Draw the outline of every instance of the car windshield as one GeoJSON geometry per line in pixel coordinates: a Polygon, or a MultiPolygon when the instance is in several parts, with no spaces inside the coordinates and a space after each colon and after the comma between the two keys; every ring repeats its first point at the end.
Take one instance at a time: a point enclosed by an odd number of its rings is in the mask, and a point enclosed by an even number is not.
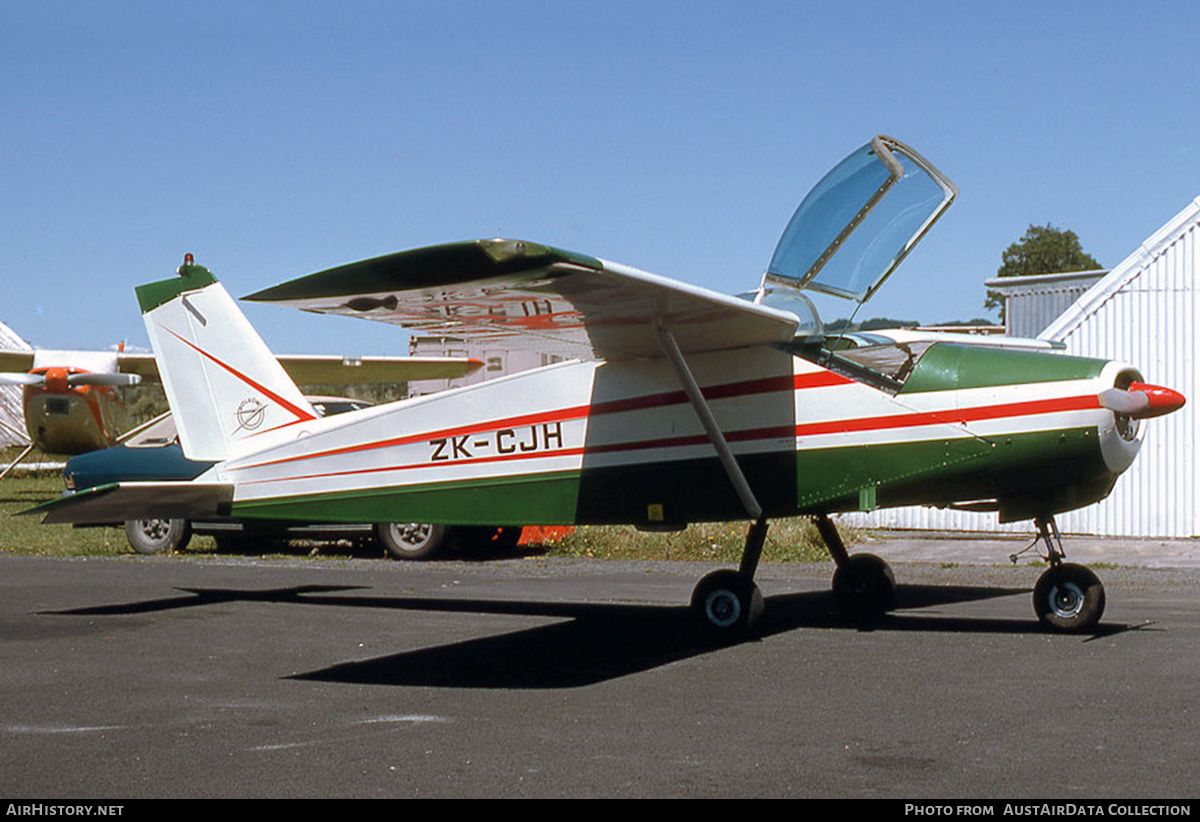
{"type": "MultiPolygon", "coordinates": [[[[172,415],[168,412],[125,435],[122,445],[134,448],[148,448],[165,446],[178,441],[177,429],[172,415]]],[[[370,407],[373,403],[369,401],[352,398],[339,397],[311,396],[308,399],[319,416],[331,416],[370,407]]]]}
{"type": "Polygon", "coordinates": [[[953,184],[915,151],[890,138],[878,136],[833,168],[803,200],[783,233],[768,268],[767,279],[775,283],[810,289],[865,303],[955,198],[957,191],[953,184]]]}
{"type": "Polygon", "coordinates": [[[168,413],[131,432],[124,441],[124,446],[136,448],[161,447],[177,441],[177,431],[173,417],[168,413]]]}

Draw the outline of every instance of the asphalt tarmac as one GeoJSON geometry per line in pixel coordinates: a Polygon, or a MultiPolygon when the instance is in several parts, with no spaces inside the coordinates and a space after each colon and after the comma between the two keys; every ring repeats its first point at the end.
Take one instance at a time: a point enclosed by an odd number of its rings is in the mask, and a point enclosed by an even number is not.
{"type": "Polygon", "coordinates": [[[969,558],[981,542],[886,536],[868,548],[893,559],[899,588],[897,610],[875,626],[850,625],[835,616],[828,590],[832,564],[764,565],[757,576],[767,601],[762,631],[749,642],[716,647],[692,630],[686,603],[706,564],[577,561],[545,558],[407,563],[378,560],[284,560],[169,558],[55,559],[0,557],[0,796],[8,800],[234,797],[808,797],[929,799],[1182,800],[1200,795],[1200,567],[1189,565],[1190,543],[1173,546],[1182,559],[1161,564],[1109,557],[1099,571],[1109,593],[1105,622],[1094,636],[1047,634],[1033,616],[1030,592],[1040,569],[1005,564],[1014,540],[997,539],[986,564],[969,558]]]}

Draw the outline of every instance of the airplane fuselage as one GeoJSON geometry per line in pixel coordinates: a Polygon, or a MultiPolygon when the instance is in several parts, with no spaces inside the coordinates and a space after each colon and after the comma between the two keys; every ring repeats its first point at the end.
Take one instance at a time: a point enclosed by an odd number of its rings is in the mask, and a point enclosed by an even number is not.
{"type": "MultiPolygon", "coordinates": [[[[322,521],[432,521],[450,524],[562,524],[627,523],[649,526],[748,518],[670,364],[661,358],[561,363],[487,383],[326,419],[301,422],[263,434],[256,450],[216,466],[207,479],[236,483],[233,511],[237,516],[322,521]]],[[[870,385],[771,345],[690,355],[687,362],[767,517],[854,510],[913,503],[993,502],[1006,520],[1049,515],[1103,499],[1141,445],[1136,424],[1121,426],[1096,396],[1134,373],[1121,363],[942,343],[927,351],[898,392],[870,385]]]]}

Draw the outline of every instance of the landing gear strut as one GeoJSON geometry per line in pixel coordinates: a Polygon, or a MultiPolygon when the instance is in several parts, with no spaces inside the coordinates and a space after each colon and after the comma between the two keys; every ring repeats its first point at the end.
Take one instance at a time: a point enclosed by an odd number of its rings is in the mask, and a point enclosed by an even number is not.
{"type": "Polygon", "coordinates": [[[708,629],[723,637],[736,638],[748,633],[763,610],[762,596],[753,579],[760,558],[768,527],[764,511],[737,462],[723,433],[670,330],[660,326],[657,332],[660,345],[674,368],[686,395],[742,505],[753,524],[749,528],[739,569],[734,571],[726,569],[704,576],[694,590],[691,601],[692,609],[708,629]]]}
{"type": "Polygon", "coordinates": [[[763,517],[750,526],[739,570],[724,569],[709,574],[701,579],[692,594],[691,607],[709,629],[719,634],[733,637],[748,633],[757,621],[763,611],[763,599],[760,591],[753,579],[765,540],[768,524],[763,517]]]}
{"type": "Polygon", "coordinates": [[[813,520],[837,566],[832,581],[833,593],[838,609],[859,620],[874,620],[880,617],[893,607],[895,596],[895,584],[894,575],[888,563],[876,555],[865,553],[849,555],[835,525],[824,513],[813,520]]]}
{"type": "Polygon", "coordinates": [[[1039,533],[1030,549],[1040,541],[1044,544],[1050,568],[1039,577],[1033,592],[1034,611],[1043,625],[1055,631],[1076,633],[1089,631],[1099,623],[1105,607],[1106,599],[1102,583],[1091,570],[1083,566],[1066,562],[1061,537],[1052,516],[1035,520],[1039,533]]]}

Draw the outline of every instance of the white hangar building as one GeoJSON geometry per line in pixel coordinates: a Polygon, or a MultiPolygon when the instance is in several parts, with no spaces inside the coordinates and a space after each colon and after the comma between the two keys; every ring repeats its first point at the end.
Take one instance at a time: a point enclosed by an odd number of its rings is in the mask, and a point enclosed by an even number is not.
{"type": "MultiPolygon", "coordinates": [[[[15,445],[29,445],[29,440],[25,426],[22,393],[22,388],[15,386],[1,386],[0,391],[0,447],[15,445]]],[[[0,323],[0,349],[17,350],[30,350],[31,346],[2,322],[0,323]]]]}
{"type": "MultiPolygon", "coordinates": [[[[1200,512],[1196,503],[1200,480],[1200,466],[1193,444],[1197,441],[1200,353],[1197,348],[1200,268],[1200,201],[1198,197],[1110,271],[1045,277],[1007,278],[1014,322],[1049,323],[1038,332],[1028,326],[1008,329],[1015,336],[1033,336],[1065,343],[1067,354],[1122,360],[1139,369],[1148,383],[1166,386],[1182,393],[1190,402],[1182,410],[1165,417],[1143,421],[1145,436],[1141,453],[1104,502],[1056,517],[1060,530],[1067,533],[1130,537],[1190,538],[1200,536],[1200,512]],[[1071,289],[1080,294],[1052,320],[1044,309],[1071,289]]],[[[1033,532],[1031,523],[998,524],[996,515],[913,507],[850,515],[843,519],[849,524],[871,527],[952,530],[1033,532]]]]}

